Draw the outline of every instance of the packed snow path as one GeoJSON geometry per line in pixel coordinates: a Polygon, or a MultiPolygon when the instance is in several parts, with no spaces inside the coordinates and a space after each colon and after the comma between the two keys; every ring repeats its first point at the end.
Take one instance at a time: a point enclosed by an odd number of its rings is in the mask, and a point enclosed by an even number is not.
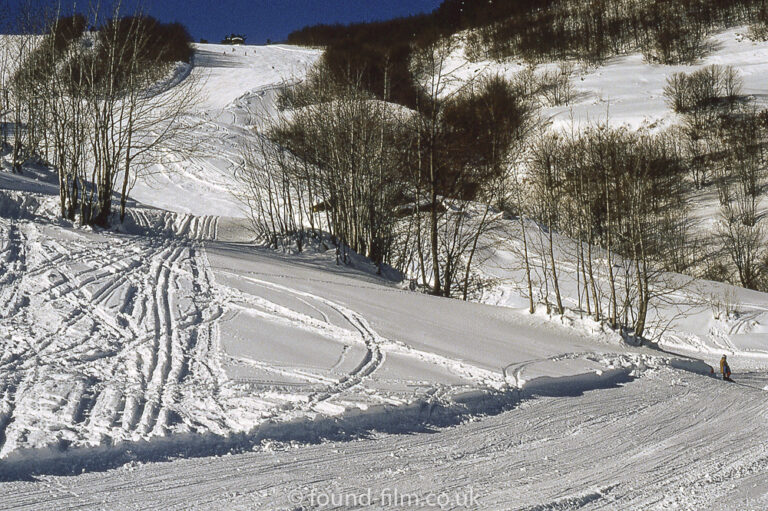
{"type": "Polygon", "coordinates": [[[298,448],[286,443],[267,443],[248,453],[211,458],[178,460],[167,463],[130,464],[116,470],[73,477],[41,477],[33,482],[0,483],[0,509],[38,510],[71,508],[256,509],[348,509],[356,506],[322,505],[326,498],[358,498],[370,491],[374,501],[367,509],[409,509],[401,505],[384,505],[382,496],[395,494],[416,496],[424,509],[441,509],[423,505],[431,495],[462,499],[475,496],[477,507],[453,505],[443,509],[529,510],[582,509],[660,510],[667,509],[759,510],[768,507],[768,434],[764,426],[768,404],[768,393],[760,390],[768,381],[764,376],[742,376],[746,387],[691,374],[664,369],[651,372],[624,386],[571,396],[528,400],[507,412],[424,434],[408,435],[375,434],[366,440],[338,441],[298,448]]]}

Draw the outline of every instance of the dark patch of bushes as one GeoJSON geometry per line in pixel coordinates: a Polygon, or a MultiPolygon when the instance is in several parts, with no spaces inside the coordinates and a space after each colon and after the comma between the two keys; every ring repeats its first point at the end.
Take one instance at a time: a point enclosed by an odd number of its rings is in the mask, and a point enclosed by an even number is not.
{"type": "Polygon", "coordinates": [[[109,54],[117,54],[119,59],[124,62],[135,61],[149,63],[171,63],[180,61],[190,62],[193,52],[191,45],[192,39],[185,27],[179,23],[162,23],[150,16],[132,16],[109,20],[98,32],[98,45],[102,59],[107,59],[109,54]]]}
{"type": "Polygon", "coordinates": [[[590,63],[599,62],[609,57],[631,51],[642,51],[649,61],[670,64],[692,62],[707,51],[706,36],[713,30],[760,19],[761,13],[768,20],[761,0],[685,0],[677,2],[662,0],[524,0],[489,2],[485,0],[445,0],[433,13],[395,19],[390,21],[344,25],[315,25],[293,32],[288,37],[288,43],[326,47],[326,61],[336,74],[364,72],[363,87],[378,96],[412,107],[419,101],[418,89],[412,82],[409,71],[409,61],[412,50],[464,29],[475,29],[470,38],[470,57],[503,59],[518,56],[537,62],[574,58],[590,63]]]}
{"type": "Polygon", "coordinates": [[[55,64],[61,57],[63,53],[72,42],[81,38],[87,25],[86,19],[80,14],[61,18],[52,24],[47,31],[42,42],[33,50],[29,54],[14,75],[14,79],[20,90],[24,88],[24,84],[42,83],[50,78],[54,72],[55,64]]]}
{"type": "Polygon", "coordinates": [[[678,113],[686,113],[732,103],[741,95],[742,79],[736,70],[731,66],[711,65],[700,69],[690,74],[679,72],[670,76],[664,89],[664,94],[673,110],[678,113]]]}
{"type": "Polygon", "coordinates": [[[160,48],[156,50],[159,56],[160,60],[171,63],[176,62],[191,62],[194,51],[191,45],[192,38],[187,29],[183,24],[174,21],[173,23],[159,24],[157,31],[156,40],[160,48]]]}
{"type": "Polygon", "coordinates": [[[53,40],[53,47],[55,52],[63,52],[72,42],[81,38],[87,26],[87,20],[80,14],[75,15],[61,18],[56,21],[50,29],[49,33],[53,40]]]}
{"type": "Polygon", "coordinates": [[[192,39],[185,27],[178,23],[164,24],[149,16],[130,16],[110,20],[98,30],[95,53],[81,58],[81,62],[73,63],[74,78],[85,78],[89,87],[99,90],[117,92],[131,86],[129,82],[131,78],[143,74],[150,79],[159,79],[169,64],[181,61],[190,63],[193,53],[191,43],[192,39]]]}
{"type": "MultiPolygon", "coordinates": [[[[185,27],[178,23],[161,23],[149,16],[134,16],[110,20],[97,30],[96,52],[85,52],[69,62],[64,69],[74,90],[83,87],[90,89],[112,87],[119,91],[126,84],[127,77],[138,69],[150,71],[178,61],[190,62],[193,54],[190,35],[185,27]],[[106,83],[106,75],[111,77],[112,83],[106,83]]],[[[50,79],[65,56],[67,48],[82,38],[87,26],[87,20],[80,14],[57,19],[50,27],[43,41],[30,54],[15,75],[15,80],[34,91],[34,84],[50,79]]]]}
{"type": "Polygon", "coordinates": [[[414,108],[419,99],[419,92],[412,79],[409,67],[412,48],[416,45],[425,44],[449,33],[436,27],[429,15],[418,15],[381,22],[340,25],[321,25],[306,27],[290,34],[287,41],[292,44],[316,46],[327,46],[323,58],[324,64],[338,83],[347,82],[352,75],[360,81],[359,86],[378,97],[414,108]]]}
{"type": "Polygon", "coordinates": [[[489,2],[482,0],[446,0],[434,15],[447,25],[451,24],[458,30],[471,28],[479,29],[480,41],[475,42],[492,58],[503,58],[514,55],[537,61],[556,60],[571,57],[590,62],[598,62],[608,57],[630,51],[642,51],[648,60],[668,64],[690,62],[701,56],[706,50],[705,40],[708,32],[737,24],[756,20],[763,5],[762,0],[686,0],[671,2],[667,0],[594,0],[587,2],[576,0],[519,0],[512,2],[489,2]]]}
{"type": "Polygon", "coordinates": [[[526,129],[535,108],[519,92],[512,83],[500,76],[491,76],[483,79],[476,88],[465,91],[446,105],[443,114],[443,129],[446,133],[442,138],[440,158],[445,164],[438,178],[438,188],[443,195],[468,200],[475,199],[482,186],[501,176],[506,170],[506,153],[514,140],[521,140],[524,135],[521,130],[526,129]]]}

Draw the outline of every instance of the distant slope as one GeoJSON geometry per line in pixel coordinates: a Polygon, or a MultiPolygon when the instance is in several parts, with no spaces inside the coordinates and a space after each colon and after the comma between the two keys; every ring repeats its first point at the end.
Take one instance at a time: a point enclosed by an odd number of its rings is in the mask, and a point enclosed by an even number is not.
{"type": "Polygon", "coordinates": [[[284,83],[302,79],[307,70],[320,55],[320,51],[283,45],[257,46],[232,46],[209,44],[196,44],[191,78],[202,82],[202,97],[199,104],[189,105],[189,114],[186,121],[197,128],[191,133],[193,154],[168,154],[167,160],[149,169],[149,175],[139,179],[132,193],[133,198],[143,203],[171,211],[201,215],[244,216],[241,206],[233,196],[234,173],[241,160],[241,147],[251,135],[249,127],[264,117],[269,117],[274,108],[272,92],[284,83]]]}

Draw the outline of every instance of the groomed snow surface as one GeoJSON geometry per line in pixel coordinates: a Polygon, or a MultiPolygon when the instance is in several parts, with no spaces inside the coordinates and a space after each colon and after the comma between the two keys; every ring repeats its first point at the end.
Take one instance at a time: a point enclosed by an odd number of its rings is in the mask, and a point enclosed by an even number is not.
{"type": "MultiPolygon", "coordinates": [[[[285,254],[254,246],[237,202],[230,193],[241,144],[253,135],[247,129],[272,108],[273,91],[284,81],[298,80],[320,53],[286,46],[236,48],[198,44],[192,75],[205,78],[206,99],[189,114],[198,117],[200,150],[191,161],[171,157],[138,185],[126,223],[117,231],[95,231],[56,220],[56,189],[45,169],[28,168],[21,178],[0,171],[0,480],[0,509],[527,509],[765,509],[768,505],[767,405],[768,299],[764,294],[701,282],[678,297],[681,308],[659,348],[631,346],[596,323],[571,313],[565,320],[527,314],[514,282],[515,239],[488,257],[484,271],[500,283],[477,304],[407,292],[398,282],[385,280],[358,257],[351,266],[335,266],[333,252],[319,241],[303,254],[285,254]],[[722,353],[728,353],[738,384],[727,384],[708,374],[722,353]],[[729,300],[735,313],[717,318],[706,300],[714,295],[729,300]]],[[[633,74],[618,72],[606,94],[629,87],[633,74]]],[[[768,47],[738,40],[733,48],[768,56],[768,47]]],[[[605,66],[636,65],[635,56],[605,66]]]]}

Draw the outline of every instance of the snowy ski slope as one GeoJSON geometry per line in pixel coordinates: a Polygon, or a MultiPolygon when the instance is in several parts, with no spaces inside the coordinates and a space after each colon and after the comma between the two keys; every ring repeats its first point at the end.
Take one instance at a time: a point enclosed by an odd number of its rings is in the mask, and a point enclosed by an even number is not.
{"type": "MultiPolygon", "coordinates": [[[[767,380],[757,372],[743,377],[748,387],[724,384],[706,374],[723,351],[731,354],[734,370],[768,368],[768,299],[762,294],[704,281],[677,298],[683,310],[660,345],[683,356],[630,345],[586,318],[553,319],[525,314],[515,286],[515,236],[488,257],[483,271],[499,279],[499,286],[476,304],[412,293],[378,276],[360,258],[350,267],[334,266],[332,251],[312,250],[300,255],[284,254],[253,246],[237,201],[230,193],[241,144],[260,115],[269,114],[276,86],[299,78],[320,52],[287,46],[237,47],[198,44],[192,74],[205,79],[206,99],[189,113],[202,121],[195,136],[201,150],[190,160],[172,156],[136,187],[126,226],[119,231],[95,232],[55,219],[57,190],[44,169],[30,169],[21,179],[0,171],[0,480],[0,509],[123,508],[289,509],[320,508],[310,491],[359,493],[394,488],[423,496],[436,491],[476,491],[483,509],[656,509],[717,507],[727,495],[743,509],[763,509],[766,504],[765,409],[767,380]],[[731,295],[740,314],[716,320],[706,297],[731,295]]],[[[657,118],[655,84],[646,91],[635,87],[635,77],[674,72],[675,68],[644,66],[633,55],[590,71],[605,90],[600,94],[626,106],[628,123],[642,105],[651,104],[646,115],[657,118]],[[620,95],[633,88],[636,98],[620,95]]],[[[717,37],[723,42],[713,57],[754,62],[755,77],[766,76],[757,61],[768,56],[768,47],[738,40],[733,30],[717,37]]],[[[756,78],[746,86],[756,94],[767,87],[756,78]]]]}

